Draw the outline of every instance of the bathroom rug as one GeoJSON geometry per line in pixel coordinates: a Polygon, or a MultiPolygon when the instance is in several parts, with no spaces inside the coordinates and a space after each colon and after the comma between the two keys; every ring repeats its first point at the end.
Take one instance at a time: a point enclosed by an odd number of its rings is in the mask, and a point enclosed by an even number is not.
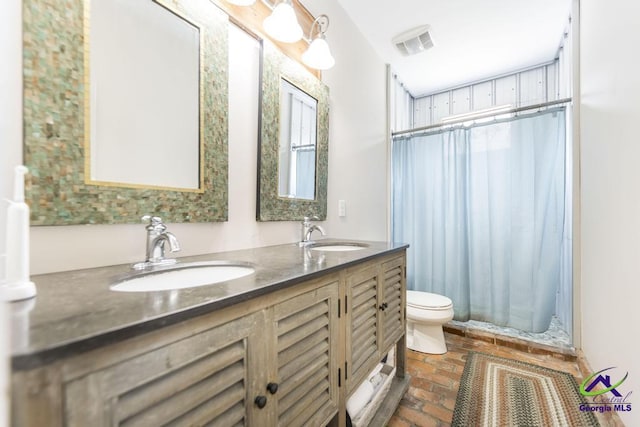
{"type": "Polygon", "coordinates": [[[574,377],[567,373],[519,361],[476,352],[469,352],[462,376],[454,410],[452,426],[457,427],[480,426],[484,427],[523,426],[533,427],[538,426],[574,426],[587,427],[600,425],[592,412],[581,410],[586,402],[579,389],[574,377]]]}

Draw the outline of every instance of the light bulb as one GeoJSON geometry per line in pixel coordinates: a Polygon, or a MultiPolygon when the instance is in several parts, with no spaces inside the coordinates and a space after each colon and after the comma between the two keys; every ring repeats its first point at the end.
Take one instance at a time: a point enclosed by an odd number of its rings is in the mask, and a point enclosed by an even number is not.
{"type": "Polygon", "coordinates": [[[270,16],[265,19],[263,23],[263,26],[268,35],[279,41],[289,43],[294,43],[298,41],[302,38],[303,32],[297,20],[294,9],[290,3],[286,2],[280,2],[273,10],[270,16]]]}
{"type": "Polygon", "coordinates": [[[328,43],[326,41],[323,34],[315,39],[312,42],[302,56],[302,61],[308,66],[315,69],[324,70],[331,68],[335,65],[335,60],[331,54],[328,43]]]}

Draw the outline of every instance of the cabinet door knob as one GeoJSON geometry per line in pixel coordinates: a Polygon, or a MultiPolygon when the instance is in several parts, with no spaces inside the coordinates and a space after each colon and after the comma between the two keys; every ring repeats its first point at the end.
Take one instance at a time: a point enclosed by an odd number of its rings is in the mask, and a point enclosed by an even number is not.
{"type": "Polygon", "coordinates": [[[380,305],[379,308],[381,311],[384,311],[386,307],[385,307],[384,303],[380,305]]]}
{"type": "Polygon", "coordinates": [[[388,305],[385,301],[383,304],[384,309],[385,309],[389,306],[388,305]]]}
{"type": "Polygon", "coordinates": [[[278,384],[276,383],[271,382],[267,384],[267,387],[266,387],[270,394],[272,394],[272,395],[276,393],[278,389],[278,384]]]}
{"type": "Polygon", "coordinates": [[[266,396],[257,396],[254,401],[257,406],[261,409],[265,407],[266,406],[267,400],[266,396]]]}

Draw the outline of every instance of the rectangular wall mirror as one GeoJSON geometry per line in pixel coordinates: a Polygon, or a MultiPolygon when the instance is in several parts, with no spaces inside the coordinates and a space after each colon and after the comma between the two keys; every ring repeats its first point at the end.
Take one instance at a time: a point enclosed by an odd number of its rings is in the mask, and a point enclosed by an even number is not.
{"type": "Polygon", "coordinates": [[[267,41],[264,41],[263,55],[262,92],[259,151],[257,217],[261,221],[301,220],[305,216],[317,216],[321,221],[326,218],[328,159],[328,134],[329,94],[327,86],[299,64],[284,55],[267,41]]]}
{"type": "Polygon", "coordinates": [[[153,212],[168,222],[206,222],[227,220],[228,119],[228,15],[207,0],[82,0],[71,2],[50,2],[42,0],[23,0],[23,19],[25,163],[29,168],[27,191],[32,225],[106,224],[139,222],[142,215],[153,212]]]}

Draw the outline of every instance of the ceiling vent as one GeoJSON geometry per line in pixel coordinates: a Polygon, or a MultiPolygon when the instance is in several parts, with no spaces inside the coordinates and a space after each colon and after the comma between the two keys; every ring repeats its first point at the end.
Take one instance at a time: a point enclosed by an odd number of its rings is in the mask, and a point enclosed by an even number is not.
{"type": "Polygon", "coordinates": [[[430,33],[430,25],[424,25],[409,30],[398,35],[391,40],[402,55],[407,56],[413,55],[424,51],[434,46],[433,40],[430,33]]]}

